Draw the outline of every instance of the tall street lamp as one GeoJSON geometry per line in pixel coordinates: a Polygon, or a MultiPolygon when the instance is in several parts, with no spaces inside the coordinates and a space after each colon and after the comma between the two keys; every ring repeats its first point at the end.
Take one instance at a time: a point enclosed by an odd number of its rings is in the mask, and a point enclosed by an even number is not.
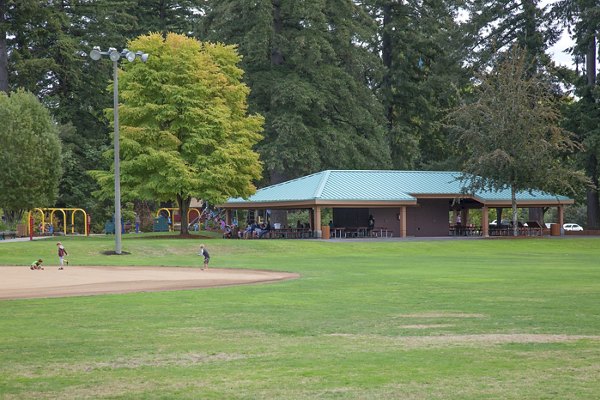
{"type": "Polygon", "coordinates": [[[101,51],[99,47],[94,47],[90,54],[90,58],[95,61],[100,60],[102,56],[108,56],[113,63],[113,80],[114,120],[114,176],[115,198],[114,229],[115,227],[115,254],[122,254],[121,237],[121,205],[120,182],[120,155],[119,132],[118,95],[118,62],[121,57],[126,58],[129,62],[133,62],[136,58],[140,58],[142,62],[146,62],[149,55],[140,51],[135,52],[124,49],[120,52],[113,48],[109,48],[108,51],[101,51]]]}

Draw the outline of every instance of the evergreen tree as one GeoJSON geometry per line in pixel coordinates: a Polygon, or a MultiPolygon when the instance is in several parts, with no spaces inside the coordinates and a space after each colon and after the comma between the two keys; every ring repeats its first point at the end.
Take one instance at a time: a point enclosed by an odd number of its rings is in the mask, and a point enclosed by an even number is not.
{"type": "Polygon", "coordinates": [[[528,63],[529,73],[533,74],[543,66],[549,66],[552,62],[545,51],[560,38],[560,31],[554,22],[548,10],[541,8],[539,0],[467,0],[468,9],[470,17],[469,24],[472,46],[472,57],[470,61],[478,68],[487,65],[492,65],[497,61],[496,57],[515,45],[525,49],[530,59],[528,63]]]}
{"type": "Polygon", "coordinates": [[[240,0],[208,0],[202,33],[209,39],[239,45],[240,53],[244,56],[242,65],[246,72],[246,81],[251,88],[250,107],[265,116],[265,139],[258,148],[265,163],[269,181],[273,183],[325,169],[348,168],[387,168],[391,166],[389,148],[386,138],[383,109],[370,88],[380,67],[377,57],[364,45],[375,32],[375,23],[361,8],[349,0],[318,0],[304,1],[282,0],[262,0],[251,2],[240,0]]]}
{"type": "Polygon", "coordinates": [[[201,10],[204,0],[138,0],[137,5],[130,10],[137,20],[136,28],[133,32],[135,37],[136,36],[153,32],[159,32],[165,37],[170,32],[185,34],[191,34],[197,30],[202,14],[201,10]]]}
{"type": "Polygon", "coordinates": [[[575,45],[571,51],[578,68],[575,83],[577,97],[568,111],[568,125],[578,136],[584,145],[585,151],[581,154],[582,164],[593,185],[588,188],[586,196],[587,212],[587,229],[600,229],[600,202],[599,198],[600,176],[600,85],[598,78],[598,52],[600,28],[600,7],[596,0],[563,0],[554,4],[553,13],[564,21],[575,39],[575,45]],[[583,62],[583,67],[579,75],[579,62],[583,62]]]}
{"type": "Polygon", "coordinates": [[[440,168],[453,167],[452,159],[455,154],[447,133],[440,122],[448,109],[456,105],[456,90],[466,84],[467,78],[461,65],[464,58],[463,36],[456,21],[457,2],[452,0],[412,0],[400,2],[392,0],[365,0],[364,5],[375,21],[379,21],[379,32],[372,47],[374,53],[381,55],[385,70],[378,91],[384,104],[390,138],[393,164],[395,168],[440,168]]]}
{"type": "Polygon", "coordinates": [[[100,151],[108,142],[108,122],[101,111],[110,105],[112,97],[107,88],[106,80],[111,70],[109,65],[82,58],[80,52],[95,45],[120,47],[124,45],[126,32],[135,26],[135,19],[126,13],[135,4],[133,0],[110,0],[99,2],[77,0],[49,1],[25,0],[16,2],[0,0],[0,87],[5,91],[17,88],[24,88],[36,94],[49,109],[60,126],[59,131],[64,143],[65,157],[68,161],[60,186],[58,205],[91,208],[94,202],[89,195],[96,187],[94,182],[85,171],[101,164],[100,151]]]}

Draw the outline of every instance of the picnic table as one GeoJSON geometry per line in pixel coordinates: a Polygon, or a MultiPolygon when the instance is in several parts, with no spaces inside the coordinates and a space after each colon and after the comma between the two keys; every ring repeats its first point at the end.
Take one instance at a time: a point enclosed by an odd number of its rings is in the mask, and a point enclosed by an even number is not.
{"type": "Polygon", "coordinates": [[[477,226],[469,225],[465,226],[451,225],[449,227],[449,236],[480,236],[482,232],[481,226],[477,226]]]}
{"type": "Polygon", "coordinates": [[[340,238],[345,237],[345,229],[347,228],[341,227],[335,227],[331,229],[330,234],[331,232],[331,237],[336,238],[340,238]]]}
{"type": "Polygon", "coordinates": [[[376,227],[371,230],[371,236],[373,237],[377,237],[381,238],[383,237],[387,238],[389,237],[393,237],[393,231],[389,230],[385,227],[376,227]]]}
{"type": "Polygon", "coordinates": [[[347,237],[353,238],[368,237],[368,227],[345,227],[344,237],[349,238],[347,237]]]}
{"type": "Polygon", "coordinates": [[[307,228],[280,228],[278,229],[272,229],[270,236],[274,238],[285,238],[292,239],[309,238],[313,237],[313,233],[311,229],[307,228]]]}

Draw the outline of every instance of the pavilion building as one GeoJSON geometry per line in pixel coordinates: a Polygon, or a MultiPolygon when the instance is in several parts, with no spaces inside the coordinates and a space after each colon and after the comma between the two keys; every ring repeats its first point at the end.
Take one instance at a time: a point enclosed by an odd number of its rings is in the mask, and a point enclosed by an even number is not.
{"type": "MultiPolygon", "coordinates": [[[[452,227],[459,220],[461,226],[470,226],[470,212],[481,210],[481,224],[477,234],[487,237],[490,233],[488,214],[489,209],[511,209],[511,189],[496,191],[477,191],[470,194],[460,172],[403,171],[387,170],[327,170],[263,188],[247,199],[233,198],[218,206],[226,209],[229,221],[233,210],[309,210],[311,225],[315,238],[321,236],[323,226],[330,222],[321,220],[322,209],[333,209],[333,226],[353,229],[367,226],[369,217],[374,216],[376,229],[383,230],[396,237],[437,237],[452,234],[452,227]]],[[[559,226],[563,225],[563,209],[565,205],[573,204],[574,200],[567,197],[533,190],[516,193],[517,208],[557,208],[559,226]]]]}

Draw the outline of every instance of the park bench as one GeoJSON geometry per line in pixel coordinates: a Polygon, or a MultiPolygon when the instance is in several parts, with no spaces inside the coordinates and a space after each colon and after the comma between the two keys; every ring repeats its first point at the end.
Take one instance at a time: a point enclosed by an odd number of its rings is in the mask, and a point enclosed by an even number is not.
{"type": "Polygon", "coordinates": [[[0,239],[2,240],[6,240],[7,238],[16,239],[16,232],[12,231],[3,231],[1,232],[0,233],[0,239]]]}

